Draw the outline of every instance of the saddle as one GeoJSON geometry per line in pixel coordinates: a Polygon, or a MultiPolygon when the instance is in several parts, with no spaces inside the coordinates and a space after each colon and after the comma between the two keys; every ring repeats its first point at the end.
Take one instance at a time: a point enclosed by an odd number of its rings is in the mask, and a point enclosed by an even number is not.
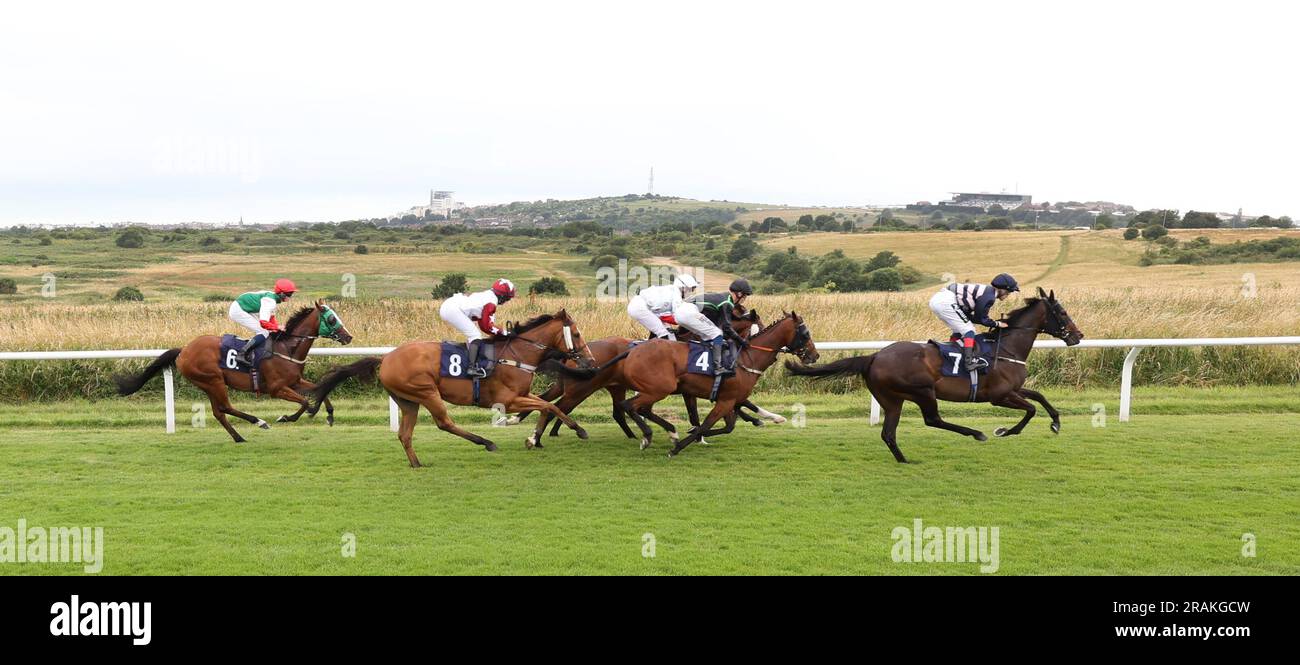
{"type": "MultiPolygon", "coordinates": [[[[443,340],[441,344],[440,365],[440,374],[441,378],[460,379],[470,379],[466,372],[468,361],[468,352],[466,344],[443,340]]],[[[496,366],[496,347],[490,340],[482,340],[477,361],[478,367],[484,369],[487,376],[491,376],[496,366]]]]}
{"type": "Polygon", "coordinates": [[[978,370],[966,371],[963,365],[963,356],[961,343],[946,342],[942,343],[931,339],[927,343],[934,345],[939,351],[941,361],[941,375],[945,377],[967,377],[970,383],[970,392],[969,401],[975,401],[980,375],[985,374],[993,367],[996,361],[997,341],[993,336],[986,333],[975,336],[975,357],[985,359],[986,365],[978,370]]]}
{"type": "Polygon", "coordinates": [[[260,377],[257,368],[270,352],[271,340],[267,340],[255,350],[252,364],[245,363],[242,358],[243,352],[249,341],[231,334],[224,334],[220,340],[218,364],[225,370],[250,374],[253,392],[260,393],[260,377]]]}

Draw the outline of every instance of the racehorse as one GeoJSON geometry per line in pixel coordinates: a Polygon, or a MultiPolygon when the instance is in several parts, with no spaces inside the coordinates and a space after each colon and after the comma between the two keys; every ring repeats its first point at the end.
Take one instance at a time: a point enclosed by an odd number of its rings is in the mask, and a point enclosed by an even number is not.
{"type": "MultiPolygon", "coordinates": [[[[489,341],[495,348],[496,366],[488,377],[481,380],[479,399],[475,403],[472,380],[441,376],[440,361],[442,343],[435,341],[407,342],[383,357],[370,357],[332,371],[322,377],[312,395],[317,400],[323,400],[340,382],[353,377],[368,379],[376,375],[401,412],[398,436],[413,469],[421,466],[412,446],[412,434],[422,405],[429,411],[440,429],[495,451],[496,443],[458,427],[450,418],[445,403],[499,409],[512,413],[528,410],[540,410],[553,414],[585,440],[589,436],[585,430],[551,403],[529,393],[534,373],[538,371],[554,371],[566,376],[587,376],[559,362],[553,355],[590,365],[591,354],[572,318],[563,309],[553,315],[541,315],[514,328],[509,335],[498,336],[489,341]]],[[[533,445],[531,439],[525,443],[530,449],[533,445]]]]}
{"type": "Polygon", "coordinates": [[[734,428],[737,404],[747,399],[762,373],[775,362],[780,352],[794,353],[803,363],[814,363],[819,356],[807,325],[795,312],[789,312],[750,338],[738,354],[735,374],[721,384],[713,406],[701,425],[695,428],[685,437],[678,441],[675,427],[652,412],[651,407],[668,395],[676,393],[708,398],[712,390],[715,376],[689,373],[687,367],[688,345],[662,340],[652,340],[629,350],[622,362],[607,363],[603,367],[613,366],[619,369],[618,382],[640,394],[619,405],[636,421],[642,432],[641,449],[651,446],[652,433],[646,422],[647,417],[668,431],[675,444],[668,457],[673,457],[700,437],[729,433],[734,428]],[[725,418],[724,428],[710,429],[717,421],[725,418]]]}
{"type": "MultiPolygon", "coordinates": [[[[927,426],[948,430],[983,441],[988,439],[982,432],[944,421],[938,413],[937,400],[960,402],[971,401],[969,378],[941,376],[941,367],[945,360],[935,344],[896,342],[874,354],[841,359],[820,367],[808,367],[787,361],[786,366],[793,374],[817,378],[859,374],[885,413],[881,436],[898,463],[907,463],[896,442],[896,431],[904,401],[913,401],[920,408],[927,426]]],[[[1078,344],[1084,336],[1052,292],[1046,293],[1039,287],[1037,298],[1028,298],[1025,305],[1006,316],[1007,327],[997,329],[997,358],[980,381],[974,401],[1025,411],[1025,415],[1014,427],[995,430],[995,436],[1018,435],[1037,411],[1028,399],[1039,402],[1052,418],[1051,431],[1058,434],[1060,429],[1059,414],[1040,392],[1023,387],[1027,374],[1026,360],[1038,333],[1045,333],[1063,340],[1069,347],[1078,344]]]]}
{"type": "MultiPolygon", "coordinates": [[[[626,399],[627,388],[623,385],[612,381],[620,374],[616,368],[611,368],[585,381],[558,382],[541,395],[542,399],[553,401],[557,399],[556,406],[565,413],[569,413],[599,389],[604,388],[611,396],[613,408],[613,417],[628,438],[636,438],[628,425],[625,414],[619,405],[626,399]]],[[[608,363],[627,351],[634,344],[632,339],[615,336],[591,342],[589,348],[596,363],[608,363]]],[[[743,337],[748,337],[756,329],[761,327],[761,320],[756,311],[749,310],[732,318],[733,329],[743,337]]],[[[692,425],[696,426],[700,424],[695,397],[683,395],[692,425]]],[[[541,436],[550,417],[542,414],[531,438],[535,447],[542,447],[541,436]]],[[[683,342],[697,337],[692,333],[679,335],[678,340],[683,342]]],[[[742,413],[737,414],[751,423],[762,424],[757,419],[742,413]]],[[[527,416],[529,412],[523,412],[507,424],[515,424],[527,416]]],[[[766,413],[746,399],[740,406],[749,405],[751,409],[766,413]]],[[[557,420],[552,427],[551,436],[556,436],[561,423],[557,420]]]]}
{"type": "MultiPolygon", "coordinates": [[[[316,338],[325,337],[345,345],[351,343],[352,337],[336,313],[320,299],[312,305],[301,308],[285,323],[284,331],[270,334],[269,353],[258,366],[262,393],[299,404],[299,410],[290,416],[281,416],[277,422],[295,422],[309,407],[309,402],[301,393],[312,389],[315,385],[301,378],[308,353],[316,338]]],[[[228,422],[227,413],[265,429],[270,427],[263,419],[232,408],[227,389],[253,392],[251,374],[224,367],[220,355],[221,336],[206,335],[194,339],[184,347],[167,350],[138,375],[114,377],[119,395],[132,395],[162,369],[174,363],[181,374],[208,396],[214,415],[237,444],[246,440],[228,422]]],[[[325,402],[328,423],[332,425],[334,421],[332,404],[325,402]]],[[[318,410],[318,406],[308,414],[313,418],[318,410]]]]}

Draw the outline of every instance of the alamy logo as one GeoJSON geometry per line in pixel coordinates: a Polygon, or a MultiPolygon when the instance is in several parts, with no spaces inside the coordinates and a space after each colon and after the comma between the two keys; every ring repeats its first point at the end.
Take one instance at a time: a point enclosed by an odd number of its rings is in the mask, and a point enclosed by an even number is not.
{"type": "Polygon", "coordinates": [[[50,634],[54,636],[131,636],[133,645],[148,645],[151,641],[151,602],[81,602],[78,595],[72,595],[69,603],[57,602],[51,606],[50,612],[53,617],[50,624],[50,634]]]}
{"type": "Polygon", "coordinates": [[[999,527],[924,527],[921,519],[916,518],[911,529],[903,526],[895,527],[891,533],[891,538],[895,541],[890,555],[895,563],[981,563],[980,571],[984,573],[995,573],[999,568],[999,527]]]}
{"type": "Polygon", "coordinates": [[[6,526],[0,526],[0,563],[82,563],[85,573],[99,573],[103,566],[103,527],[28,527],[26,519],[19,519],[16,529],[6,526]]]}

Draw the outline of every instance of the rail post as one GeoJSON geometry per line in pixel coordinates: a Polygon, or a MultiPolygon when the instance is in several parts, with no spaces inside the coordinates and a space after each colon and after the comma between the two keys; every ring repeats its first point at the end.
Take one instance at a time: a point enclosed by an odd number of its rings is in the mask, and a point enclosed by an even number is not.
{"type": "Polygon", "coordinates": [[[170,434],[175,433],[175,413],[174,382],[173,369],[170,367],[166,367],[163,372],[165,391],[165,406],[166,414],[165,418],[166,428],[166,433],[170,434]]]}
{"type": "Polygon", "coordinates": [[[1119,422],[1128,422],[1130,418],[1132,393],[1132,380],[1134,367],[1137,356],[1143,347],[1131,347],[1125,357],[1123,365],[1120,398],[1119,422]]]}

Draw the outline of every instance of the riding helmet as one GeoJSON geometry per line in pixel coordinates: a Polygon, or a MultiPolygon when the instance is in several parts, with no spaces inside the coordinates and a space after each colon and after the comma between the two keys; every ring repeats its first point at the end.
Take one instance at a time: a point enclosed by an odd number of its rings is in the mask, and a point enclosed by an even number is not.
{"type": "Polygon", "coordinates": [[[753,290],[747,280],[740,278],[732,282],[729,287],[730,291],[742,293],[746,295],[752,295],[753,290]]]}
{"type": "Polygon", "coordinates": [[[1020,289],[1015,279],[1008,274],[1004,273],[998,275],[992,280],[991,285],[997,288],[1006,290],[1012,292],[1018,292],[1020,289]]]}

